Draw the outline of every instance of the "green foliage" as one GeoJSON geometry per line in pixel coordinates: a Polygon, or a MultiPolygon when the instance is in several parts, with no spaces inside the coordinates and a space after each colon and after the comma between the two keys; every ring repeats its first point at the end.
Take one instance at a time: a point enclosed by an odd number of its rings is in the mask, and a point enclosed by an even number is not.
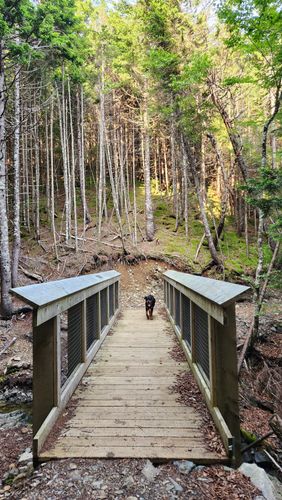
{"type": "Polygon", "coordinates": [[[209,54],[201,53],[196,53],[191,55],[190,60],[183,65],[181,73],[173,79],[172,86],[173,90],[178,91],[186,90],[192,85],[199,85],[205,82],[210,68],[211,66],[211,62],[209,54]]]}
{"type": "Polygon", "coordinates": [[[257,69],[257,78],[268,88],[275,86],[281,81],[282,65],[282,19],[281,2],[278,0],[222,0],[219,12],[219,17],[230,27],[230,36],[227,42],[228,46],[232,48],[238,48],[244,53],[250,55],[257,69]]]}
{"type": "Polygon", "coordinates": [[[248,192],[248,202],[253,206],[260,208],[263,212],[264,216],[272,216],[275,222],[270,225],[270,233],[273,239],[278,240],[282,240],[282,169],[273,169],[268,167],[266,168],[261,168],[257,178],[248,180],[247,184],[242,188],[248,192]]]}

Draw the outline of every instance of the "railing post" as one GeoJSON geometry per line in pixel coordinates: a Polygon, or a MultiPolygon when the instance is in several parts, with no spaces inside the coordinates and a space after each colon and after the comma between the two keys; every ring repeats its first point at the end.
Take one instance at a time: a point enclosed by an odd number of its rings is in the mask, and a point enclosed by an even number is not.
{"type": "MultiPolygon", "coordinates": [[[[33,335],[33,434],[35,435],[52,408],[60,406],[61,391],[60,374],[60,366],[61,362],[60,349],[60,329],[59,316],[56,316],[38,326],[34,326],[33,335]]],[[[36,312],[34,315],[34,324],[36,324],[36,312]]]]}
{"type": "Polygon", "coordinates": [[[209,346],[209,368],[210,390],[210,397],[212,406],[217,406],[217,400],[216,377],[216,342],[214,325],[214,321],[212,317],[208,315],[208,324],[209,346]]]}

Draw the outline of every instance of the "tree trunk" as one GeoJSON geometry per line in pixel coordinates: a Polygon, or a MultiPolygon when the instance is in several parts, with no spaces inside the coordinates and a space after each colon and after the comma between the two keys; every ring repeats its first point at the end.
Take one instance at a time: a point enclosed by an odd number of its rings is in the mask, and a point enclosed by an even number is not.
{"type": "Polygon", "coordinates": [[[14,129],[14,195],[13,206],[14,210],[13,225],[13,241],[12,264],[12,285],[14,288],[17,284],[19,259],[20,253],[21,238],[20,227],[20,69],[19,65],[15,65],[15,88],[14,111],[14,118],[15,122],[14,129]]]}
{"type": "Polygon", "coordinates": [[[243,177],[244,181],[246,181],[248,177],[248,172],[247,165],[244,159],[242,152],[242,142],[239,134],[235,131],[230,118],[223,103],[221,101],[216,91],[214,84],[210,82],[210,87],[212,100],[214,104],[218,110],[221,116],[224,123],[232,145],[235,156],[236,161],[239,167],[243,177]]]}
{"type": "MultiPolygon", "coordinates": [[[[258,220],[259,218],[258,227],[257,243],[258,253],[258,263],[256,271],[254,300],[255,304],[254,326],[252,338],[252,344],[258,336],[259,330],[259,318],[263,300],[260,299],[261,295],[261,284],[263,277],[263,266],[264,262],[263,247],[264,216],[263,212],[259,207],[258,212],[258,220]]],[[[272,114],[268,120],[265,124],[263,128],[261,149],[262,153],[261,162],[261,167],[266,169],[267,163],[267,143],[269,128],[280,108],[282,97],[282,93],[279,86],[277,90],[274,108],[272,114]]]]}
{"type": "Polygon", "coordinates": [[[54,244],[54,249],[57,261],[58,260],[57,243],[56,238],[55,215],[55,206],[54,183],[54,156],[53,133],[54,111],[54,101],[52,96],[51,104],[50,123],[50,205],[51,227],[54,244]]]}
{"type": "Polygon", "coordinates": [[[147,82],[145,82],[144,103],[144,112],[143,116],[144,124],[143,122],[144,128],[144,173],[145,195],[145,215],[146,235],[147,241],[153,241],[155,232],[152,201],[151,188],[150,156],[150,134],[149,127],[148,104],[148,97],[147,82]]]}
{"type": "Polygon", "coordinates": [[[83,213],[84,229],[85,233],[85,223],[89,225],[91,218],[86,199],[85,186],[85,172],[84,149],[84,103],[83,88],[81,84],[80,93],[77,91],[76,95],[77,105],[77,133],[78,155],[79,178],[80,184],[80,194],[83,213]]]}
{"type": "Polygon", "coordinates": [[[184,215],[185,231],[185,235],[188,242],[189,232],[189,222],[188,215],[189,217],[188,196],[188,163],[183,138],[183,136],[181,136],[181,146],[183,162],[182,163],[183,176],[184,205],[184,215]]]}
{"type": "Polygon", "coordinates": [[[209,248],[213,262],[217,266],[222,267],[222,263],[219,257],[216,249],[214,243],[213,239],[209,225],[208,219],[206,214],[205,203],[202,193],[202,190],[200,184],[199,176],[197,170],[196,165],[191,147],[188,140],[186,136],[184,139],[184,143],[187,156],[194,180],[196,192],[200,208],[202,221],[204,226],[205,233],[208,243],[209,248]]]}
{"type": "MultiPolygon", "coordinates": [[[[39,138],[38,123],[39,117],[36,109],[36,111],[34,117],[35,121],[34,134],[35,160],[35,237],[38,242],[40,239],[40,153],[39,138]]],[[[36,102],[34,107],[36,108],[36,102]]]]}
{"type": "Polygon", "coordinates": [[[1,293],[1,316],[8,319],[12,313],[12,302],[9,294],[9,290],[11,287],[11,276],[10,253],[9,246],[8,223],[6,199],[6,163],[5,132],[5,111],[6,107],[5,92],[5,74],[3,56],[3,41],[0,40],[0,211],[1,215],[0,234],[1,238],[0,243],[1,293]]]}
{"type": "Polygon", "coordinates": [[[224,228],[225,220],[226,215],[228,206],[228,184],[229,182],[223,159],[215,138],[212,134],[206,134],[209,139],[215,152],[218,165],[222,176],[223,182],[223,191],[221,190],[221,210],[220,217],[217,229],[214,240],[214,244],[216,249],[218,248],[218,243],[224,228]]]}
{"type": "MultiPolygon", "coordinates": [[[[78,239],[77,214],[76,191],[76,182],[75,161],[75,157],[74,134],[73,127],[72,104],[70,84],[70,81],[68,77],[68,91],[69,113],[70,130],[71,150],[70,154],[71,172],[71,187],[73,199],[74,226],[74,231],[75,247],[76,253],[78,250],[78,239]]],[[[83,231],[83,235],[84,233],[86,231],[83,231]]]]}

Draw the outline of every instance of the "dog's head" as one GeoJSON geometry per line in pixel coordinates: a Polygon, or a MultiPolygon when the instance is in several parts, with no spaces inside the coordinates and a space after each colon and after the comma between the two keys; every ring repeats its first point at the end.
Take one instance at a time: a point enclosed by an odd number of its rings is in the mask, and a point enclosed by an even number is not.
{"type": "Polygon", "coordinates": [[[147,308],[153,308],[155,304],[155,300],[154,296],[150,295],[144,297],[145,303],[147,308]]]}

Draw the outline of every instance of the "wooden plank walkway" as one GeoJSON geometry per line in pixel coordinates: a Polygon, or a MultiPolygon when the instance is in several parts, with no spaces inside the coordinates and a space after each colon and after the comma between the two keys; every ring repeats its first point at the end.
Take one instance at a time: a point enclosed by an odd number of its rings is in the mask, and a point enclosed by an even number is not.
{"type": "Polygon", "coordinates": [[[188,369],[187,363],[173,360],[169,353],[174,345],[174,334],[169,322],[157,313],[152,321],[148,321],[143,310],[124,310],[121,318],[113,329],[113,335],[108,336],[73,396],[76,405],[71,411],[68,420],[40,455],[41,461],[56,458],[113,458],[187,459],[200,463],[210,463],[226,461],[216,453],[207,450],[203,429],[201,416],[195,409],[177,403],[177,394],[172,394],[169,388],[174,384],[178,373],[188,369]]]}

